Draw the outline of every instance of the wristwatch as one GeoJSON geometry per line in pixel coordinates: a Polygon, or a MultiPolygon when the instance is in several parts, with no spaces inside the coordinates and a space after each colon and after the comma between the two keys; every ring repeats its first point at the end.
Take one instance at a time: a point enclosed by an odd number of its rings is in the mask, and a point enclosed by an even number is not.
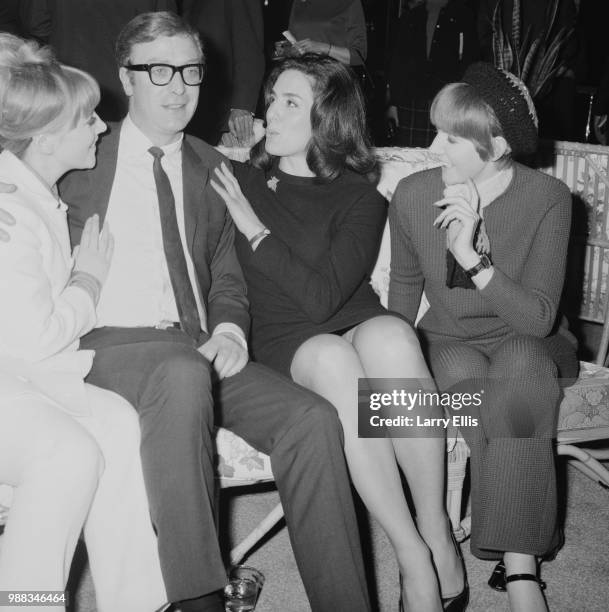
{"type": "Polygon", "coordinates": [[[492,263],[490,259],[485,253],[480,256],[480,261],[474,266],[464,271],[470,279],[471,278],[483,270],[491,267],[492,263]]]}

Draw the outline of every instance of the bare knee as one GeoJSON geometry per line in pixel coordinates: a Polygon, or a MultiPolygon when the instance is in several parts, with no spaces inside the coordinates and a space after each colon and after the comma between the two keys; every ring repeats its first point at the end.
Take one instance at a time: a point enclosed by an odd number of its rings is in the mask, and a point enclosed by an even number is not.
{"type": "Polygon", "coordinates": [[[364,350],[376,347],[382,348],[385,353],[392,353],[396,357],[402,356],[405,351],[420,353],[420,344],[415,330],[405,321],[397,317],[389,315],[381,315],[368,320],[358,326],[353,334],[353,344],[359,350],[364,350]]]}
{"type": "Polygon", "coordinates": [[[360,365],[355,351],[352,345],[341,337],[329,334],[321,334],[304,342],[296,352],[291,365],[291,374],[293,379],[304,386],[315,390],[319,381],[330,381],[344,378],[348,371],[353,371],[356,378],[360,365]]]}

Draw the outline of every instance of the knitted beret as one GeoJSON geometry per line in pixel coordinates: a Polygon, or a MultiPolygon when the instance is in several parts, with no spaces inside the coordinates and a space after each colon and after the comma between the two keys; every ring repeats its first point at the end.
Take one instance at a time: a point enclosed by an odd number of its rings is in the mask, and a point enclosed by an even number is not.
{"type": "Polygon", "coordinates": [[[475,62],[468,67],[463,77],[462,81],[473,87],[482,98],[493,110],[500,124],[503,134],[515,156],[533,153],[537,147],[537,116],[533,102],[525,84],[514,75],[485,62],[475,62]]]}

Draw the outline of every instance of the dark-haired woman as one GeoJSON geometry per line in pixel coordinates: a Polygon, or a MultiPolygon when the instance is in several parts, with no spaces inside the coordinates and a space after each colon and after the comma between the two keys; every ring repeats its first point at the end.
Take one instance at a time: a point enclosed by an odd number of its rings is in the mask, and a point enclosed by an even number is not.
{"type": "Polygon", "coordinates": [[[358,438],[358,378],[390,378],[431,380],[414,331],[399,317],[388,315],[369,286],[369,274],[376,257],[386,216],[385,202],[374,187],[379,171],[366,139],[362,95],[348,68],[331,58],[309,55],[286,60],[274,69],[266,83],[267,121],[266,137],[254,152],[252,165],[237,168],[239,184],[226,167],[216,170],[215,188],[224,199],[238,229],[236,248],[249,288],[252,317],[251,345],[254,358],[280,371],[334,403],[345,431],[345,451],[353,482],[368,509],[384,528],[395,551],[403,581],[402,597],[407,610],[442,611],[442,599],[464,592],[464,572],[451,540],[450,526],[444,507],[444,438],[441,431],[426,438],[358,438]],[[401,486],[399,468],[405,473],[416,506],[417,522],[413,521],[401,486]]]}
{"type": "Polygon", "coordinates": [[[540,612],[547,610],[535,559],[552,552],[558,544],[556,482],[552,441],[560,391],[558,377],[569,378],[578,374],[574,339],[562,324],[558,309],[564,278],[571,209],[571,196],[563,182],[514,162],[511,156],[534,153],[537,141],[536,113],[525,85],[512,75],[483,62],[468,67],[462,82],[446,85],[432,102],[431,119],[439,132],[433,147],[443,153],[445,166],[408,177],[399,184],[390,207],[392,251],[389,307],[411,320],[416,315],[423,289],[430,306],[417,327],[432,371],[440,390],[484,391],[484,400],[464,422],[478,424],[460,428],[471,449],[472,489],[472,552],[482,559],[502,559],[493,582],[508,593],[512,611],[540,612]]]}

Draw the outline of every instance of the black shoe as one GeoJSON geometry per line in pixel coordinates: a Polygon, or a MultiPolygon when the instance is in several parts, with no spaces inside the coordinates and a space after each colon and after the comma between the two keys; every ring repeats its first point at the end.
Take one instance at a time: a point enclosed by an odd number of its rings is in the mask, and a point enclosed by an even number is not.
{"type": "Polygon", "coordinates": [[[501,560],[495,567],[491,576],[488,581],[488,585],[492,588],[503,593],[507,590],[507,583],[522,580],[532,581],[537,582],[543,592],[546,588],[546,583],[537,576],[532,574],[513,574],[506,577],[505,565],[501,560]]]}
{"type": "Polygon", "coordinates": [[[454,533],[451,533],[453,544],[458,557],[460,560],[463,568],[464,584],[462,591],[457,596],[442,598],[442,604],[444,612],[463,612],[467,607],[469,600],[469,587],[464,559],[460,547],[456,541],[454,533]]]}
{"type": "Polygon", "coordinates": [[[180,612],[224,612],[224,604],[223,591],[216,591],[197,598],[179,601],[174,604],[175,608],[180,612]]]}

